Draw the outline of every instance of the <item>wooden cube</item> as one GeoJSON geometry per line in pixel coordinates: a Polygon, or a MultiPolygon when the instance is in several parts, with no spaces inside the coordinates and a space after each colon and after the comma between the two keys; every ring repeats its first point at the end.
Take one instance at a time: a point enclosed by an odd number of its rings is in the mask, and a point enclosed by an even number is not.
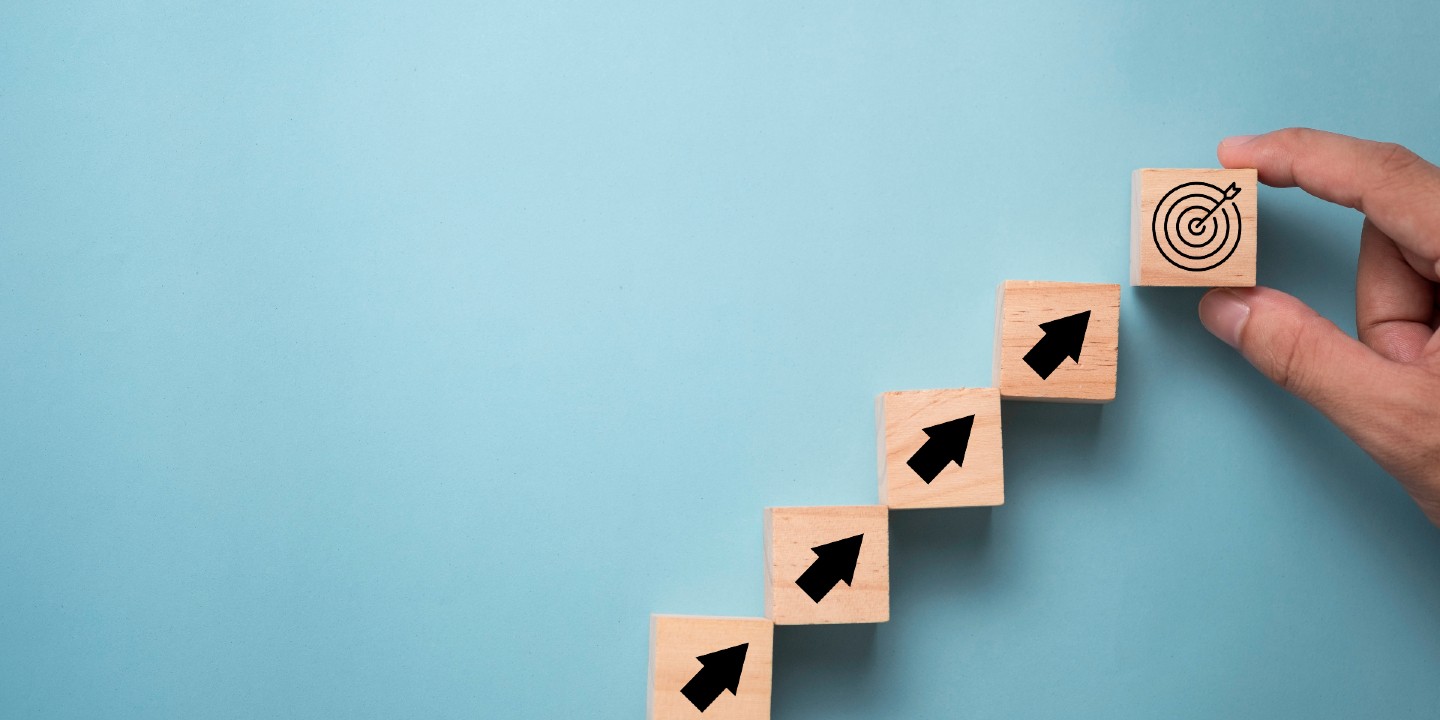
{"type": "Polygon", "coordinates": [[[652,720],[769,720],[772,686],[773,626],[768,619],[652,615],[647,717],[652,720]]]}
{"type": "Polygon", "coordinates": [[[1257,171],[1253,169],[1139,169],[1132,175],[1131,285],[1139,286],[1255,286],[1257,243],[1257,171]]]}
{"type": "Polygon", "coordinates": [[[1118,285],[1056,282],[1007,281],[1001,286],[997,303],[997,336],[995,344],[994,381],[1003,399],[1085,402],[1107,402],[1115,398],[1118,343],[1120,289],[1118,285]]]}
{"type": "Polygon", "coordinates": [[[1004,497],[1000,397],[998,388],[887,392],[876,398],[880,493],[881,503],[893,509],[1002,505],[1004,497]]]}
{"type": "Polygon", "coordinates": [[[768,508],[765,512],[766,584],[766,615],[778,625],[886,622],[889,618],[889,573],[888,508],[878,506],[768,508]]]}

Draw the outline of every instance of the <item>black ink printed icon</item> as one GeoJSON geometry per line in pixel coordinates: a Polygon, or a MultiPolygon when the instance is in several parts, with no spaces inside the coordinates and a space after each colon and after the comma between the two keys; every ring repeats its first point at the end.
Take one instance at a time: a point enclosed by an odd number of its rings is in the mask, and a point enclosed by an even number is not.
{"type": "Polygon", "coordinates": [[[696,657],[702,664],[702,668],[681,688],[681,692],[699,711],[704,712],[724,691],[728,691],[733,695],[737,694],[749,643],[742,644],[696,657]]]}
{"type": "Polygon", "coordinates": [[[811,548],[817,558],[795,582],[814,602],[818,603],[842,580],[848,587],[852,583],[863,538],[862,534],[811,548]]]}
{"type": "Polygon", "coordinates": [[[1023,357],[1023,361],[1043,380],[1047,380],[1067,357],[1079,363],[1091,313],[1087,310],[1076,314],[1040,324],[1040,328],[1046,333],[1023,357]]]}
{"type": "Polygon", "coordinates": [[[1157,248],[1165,259],[1176,267],[1193,272],[1202,272],[1219,266],[1229,259],[1239,245],[1243,231],[1241,214],[1234,200],[1241,190],[1233,181],[1224,189],[1205,182],[1190,182],[1179,185],[1167,192],[1155,207],[1152,217],[1152,236],[1157,248]]]}
{"type": "Polygon", "coordinates": [[[952,461],[957,466],[963,466],[964,460],[972,430],[975,416],[971,415],[924,428],[928,439],[915,454],[910,457],[906,464],[929,485],[952,461]]]}

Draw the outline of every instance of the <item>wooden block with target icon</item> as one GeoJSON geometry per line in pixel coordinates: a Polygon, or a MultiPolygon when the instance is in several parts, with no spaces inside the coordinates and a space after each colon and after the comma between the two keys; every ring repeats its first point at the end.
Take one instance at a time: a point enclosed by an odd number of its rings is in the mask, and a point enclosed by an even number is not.
{"type": "Polygon", "coordinates": [[[884,506],[767,507],[764,518],[766,615],[777,625],[862,623],[886,622],[889,618],[889,572],[888,509],[884,506]]]}
{"type": "Polygon", "coordinates": [[[663,615],[652,615],[647,706],[647,717],[652,720],[769,720],[772,686],[773,625],[768,619],[663,615]]]}
{"type": "Polygon", "coordinates": [[[1003,399],[1100,403],[1113,400],[1116,393],[1120,290],[1119,285],[1063,282],[1008,281],[1001,285],[997,305],[997,321],[994,362],[994,381],[1003,399]]]}
{"type": "Polygon", "coordinates": [[[893,509],[983,506],[1003,505],[1004,494],[1000,391],[994,388],[954,389],[890,392],[878,396],[876,405],[880,492],[881,503],[893,509]]]}
{"type": "Polygon", "coordinates": [[[1131,285],[1139,286],[1254,286],[1256,281],[1257,237],[1257,171],[1253,169],[1139,169],[1132,175],[1131,285]]]}

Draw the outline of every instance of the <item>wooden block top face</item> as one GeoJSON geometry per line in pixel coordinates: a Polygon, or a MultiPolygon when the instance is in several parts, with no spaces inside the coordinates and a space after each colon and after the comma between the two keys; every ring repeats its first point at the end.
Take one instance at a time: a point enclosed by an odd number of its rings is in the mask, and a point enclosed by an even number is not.
{"type": "Polygon", "coordinates": [[[995,382],[1003,398],[1082,402],[1107,402],[1114,399],[1117,367],[1120,287],[1116,284],[1007,281],[1000,288],[995,349],[995,382]]]}
{"type": "Polygon", "coordinates": [[[1255,286],[1257,252],[1257,171],[1253,169],[1139,169],[1132,175],[1131,285],[1144,286],[1255,286]]]}
{"type": "Polygon", "coordinates": [[[891,508],[920,508],[1000,505],[1004,502],[1000,399],[998,388],[909,391],[883,393],[877,400],[877,425],[879,446],[881,502],[891,508]]]}
{"type": "Polygon", "coordinates": [[[889,620],[889,573],[888,508],[878,506],[767,508],[765,518],[767,616],[777,624],[875,623],[889,620]]]}
{"type": "Polygon", "coordinates": [[[656,720],[765,720],[770,719],[773,645],[773,624],[767,619],[653,615],[651,619],[650,680],[647,717],[656,720]]]}

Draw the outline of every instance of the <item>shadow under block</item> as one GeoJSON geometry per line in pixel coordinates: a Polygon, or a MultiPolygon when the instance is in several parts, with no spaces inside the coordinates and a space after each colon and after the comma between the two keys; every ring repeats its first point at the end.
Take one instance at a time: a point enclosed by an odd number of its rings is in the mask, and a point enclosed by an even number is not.
{"type": "Polygon", "coordinates": [[[1258,238],[1256,169],[1139,169],[1132,176],[1131,286],[1213,286],[1246,287],[1255,285],[1258,238]]]}
{"type": "Polygon", "coordinates": [[[1079,402],[1109,402],[1115,398],[1117,368],[1120,285],[1058,282],[1005,281],[999,291],[993,379],[1003,399],[1079,402]]]}
{"type": "Polygon", "coordinates": [[[1002,505],[1004,498],[1000,392],[996,388],[886,392],[876,399],[880,494],[881,503],[893,509],[982,506],[1002,505]]]}
{"type": "Polygon", "coordinates": [[[766,615],[778,625],[860,623],[886,622],[889,618],[889,569],[888,508],[877,506],[852,506],[766,508],[764,525],[766,572],[766,615]]]}
{"type": "Polygon", "coordinates": [[[647,717],[651,720],[769,720],[772,689],[773,625],[768,619],[652,615],[647,708],[647,717]]]}

